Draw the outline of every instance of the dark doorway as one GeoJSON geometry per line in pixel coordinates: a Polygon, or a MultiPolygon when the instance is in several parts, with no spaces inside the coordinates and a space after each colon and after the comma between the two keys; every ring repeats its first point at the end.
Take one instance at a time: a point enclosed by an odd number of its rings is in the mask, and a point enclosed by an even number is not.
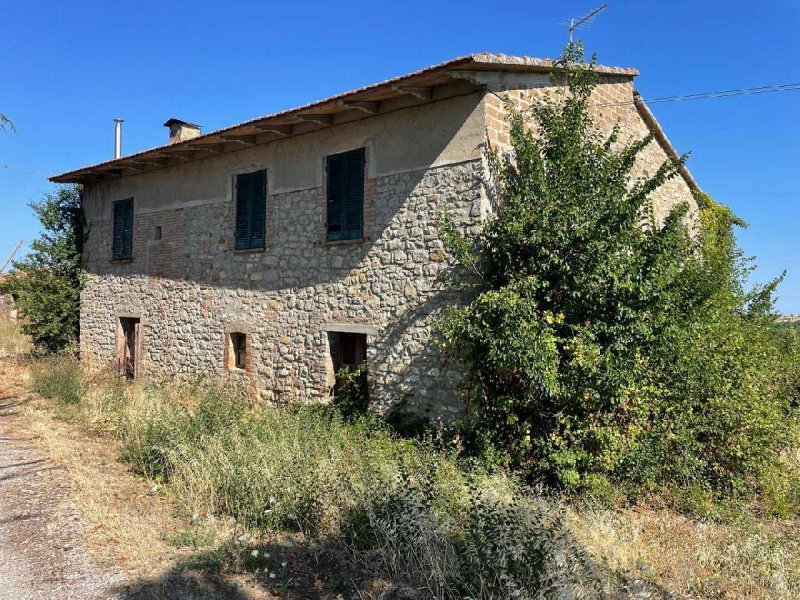
{"type": "Polygon", "coordinates": [[[246,348],[247,348],[246,335],[247,334],[234,332],[230,334],[230,349],[231,355],[230,366],[240,370],[245,370],[247,365],[246,348]]]}
{"type": "Polygon", "coordinates": [[[358,374],[358,381],[356,382],[344,376],[345,372],[352,374],[353,370],[366,364],[366,334],[345,332],[329,332],[329,345],[334,371],[336,375],[336,382],[333,392],[335,397],[345,386],[352,388],[354,384],[366,398],[367,393],[366,378],[366,371],[362,369],[358,374]]]}
{"type": "Polygon", "coordinates": [[[120,355],[119,359],[120,367],[120,373],[128,379],[133,379],[137,376],[138,343],[140,320],[139,318],[120,317],[121,338],[120,355]]]}
{"type": "Polygon", "coordinates": [[[366,335],[364,334],[341,332],[331,332],[331,353],[333,360],[334,368],[337,372],[343,367],[356,367],[366,361],[366,335]]]}

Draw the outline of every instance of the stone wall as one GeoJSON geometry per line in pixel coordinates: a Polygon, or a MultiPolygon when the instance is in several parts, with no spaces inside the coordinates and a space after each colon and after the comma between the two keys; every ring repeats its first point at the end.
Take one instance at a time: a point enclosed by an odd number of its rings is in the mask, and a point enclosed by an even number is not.
{"type": "Polygon", "coordinates": [[[442,208],[460,223],[472,223],[480,216],[482,162],[475,160],[447,166],[367,178],[365,198],[365,241],[346,244],[324,243],[324,188],[316,188],[268,195],[268,244],[264,252],[244,253],[233,251],[233,202],[227,201],[135,215],[134,261],[110,264],[111,224],[107,218],[91,220],[85,256],[90,274],[82,296],[81,349],[84,361],[94,369],[117,361],[118,316],[136,316],[141,318],[139,371],[160,375],[195,373],[240,377],[226,369],[226,335],[232,331],[247,333],[250,355],[246,370],[251,391],[264,399],[307,402],[328,398],[333,374],[325,327],[331,324],[355,323],[375,326],[376,333],[368,337],[367,355],[370,366],[370,391],[379,412],[400,401],[432,417],[459,411],[455,388],[462,375],[459,367],[446,360],[436,347],[429,321],[459,298],[445,285],[449,265],[435,226],[442,208]],[[156,225],[161,227],[162,239],[152,240],[156,225]]]}
{"type": "MultiPolygon", "coordinates": [[[[621,142],[647,137],[650,131],[633,103],[634,84],[630,77],[604,75],[600,77],[590,102],[593,117],[601,130],[610,132],[614,126],[619,125],[621,142]]],[[[518,109],[525,111],[546,94],[551,94],[554,89],[546,75],[524,75],[487,82],[490,91],[486,99],[486,110],[487,136],[491,146],[503,152],[509,148],[509,126],[506,120],[503,98],[509,98],[518,109]]],[[[652,194],[654,212],[657,223],[662,224],[671,209],[681,202],[686,202],[690,205],[689,223],[695,223],[697,218],[697,206],[688,182],[680,176],[675,176],[652,194]]],[[[654,174],[668,157],[664,148],[654,139],[640,154],[632,174],[636,178],[654,174]]]]}

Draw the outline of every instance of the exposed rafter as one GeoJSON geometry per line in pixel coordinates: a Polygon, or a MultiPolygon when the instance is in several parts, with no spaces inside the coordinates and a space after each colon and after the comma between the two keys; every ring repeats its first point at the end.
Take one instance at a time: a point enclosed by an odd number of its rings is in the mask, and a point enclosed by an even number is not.
{"type": "Polygon", "coordinates": [[[260,124],[256,124],[252,126],[262,132],[268,133],[272,133],[279,136],[288,136],[293,134],[293,125],[282,125],[260,124]]]}
{"type": "Polygon", "coordinates": [[[164,166],[166,161],[163,159],[131,159],[127,161],[127,162],[146,167],[160,167],[164,166]]]}
{"type": "Polygon", "coordinates": [[[252,145],[256,143],[255,135],[229,134],[220,134],[219,138],[227,142],[234,142],[239,143],[245,145],[252,145]]]}
{"type": "Polygon", "coordinates": [[[334,114],[296,114],[295,116],[302,121],[306,121],[314,123],[319,125],[326,126],[332,125],[334,120],[334,114]]]}
{"type": "Polygon", "coordinates": [[[172,159],[189,160],[191,157],[188,152],[184,151],[156,151],[156,155],[163,157],[167,159],[172,159]]]}
{"type": "Polygon", "coordinates": [[[379,111],[379,102],[367,101],[343,100],[339,100],[338,104],[361,111],[368,114],[377,114],[379,111]]]}
{"type": "Polygon", "coordinates": [[[219,153],[223,152],[224,148],[224,144],[220,143],[215,143],[213,144],[196,144],[192,146],[193,150],[212,152],[210,153],[219,153]]]}
{"type": "Polygon", "coordinates": [[[392,85],[392,89],[397,92],[413,96],[421,100],[431,100],[433,95],[433,87],[414,86],[392,85]]]}
{"type": "Polygon", "coordinates": [[[180,148],[170,148],[166,150],[159,152],[163,155],[176,156],[182,155],[191,156],[194,152],[196,147],[182,147],[180,148]]]}

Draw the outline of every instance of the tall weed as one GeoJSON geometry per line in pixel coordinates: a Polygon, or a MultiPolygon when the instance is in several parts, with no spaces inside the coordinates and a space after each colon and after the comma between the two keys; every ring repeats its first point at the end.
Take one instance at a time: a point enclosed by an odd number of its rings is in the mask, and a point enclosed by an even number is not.
{"type": "Polygon", "coordinates": [[[32,367],[31,371],[33,390],[46,398],[55,399],[60,405],[73,405],[78,403],[81,399],[85,390],[85,382],[81,366],[76,357],[70,353],[61,353],[37,361],[32,367]]]}

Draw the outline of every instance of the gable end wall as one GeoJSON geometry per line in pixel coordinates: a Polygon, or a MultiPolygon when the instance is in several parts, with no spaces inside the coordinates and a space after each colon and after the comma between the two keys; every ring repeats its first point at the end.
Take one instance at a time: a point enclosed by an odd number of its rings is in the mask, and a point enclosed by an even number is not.
{"type": "MultiPolygon", "coordinates": [[[[591,99],[593,117],[601,131],[610,132],[615,125],[619,124],[622,140],[642,139],[651,132],[633,103],[634,82],[630,77],[610,76],[601,76],[591,99]]],[[[489,81],[486,100],[487,135],[490,146],[501,151],[510,149],[509,130],[503,98],[508,97],[519,110],[526,110],[545,94],[551,93],[552,89],[546,76],[519,76],[498,81],[489,81]]],[[[660,225],[672,209],[681,202],[689,203],[688,223],[697,223],[697,205],[690,186],[682,176],[678,174],[653,193],[652,198],[656,220],[660,225]]],[[[634,178],[654,174],[669,155],[655,138],[641,153],[632,173],[634,178]]]]}

